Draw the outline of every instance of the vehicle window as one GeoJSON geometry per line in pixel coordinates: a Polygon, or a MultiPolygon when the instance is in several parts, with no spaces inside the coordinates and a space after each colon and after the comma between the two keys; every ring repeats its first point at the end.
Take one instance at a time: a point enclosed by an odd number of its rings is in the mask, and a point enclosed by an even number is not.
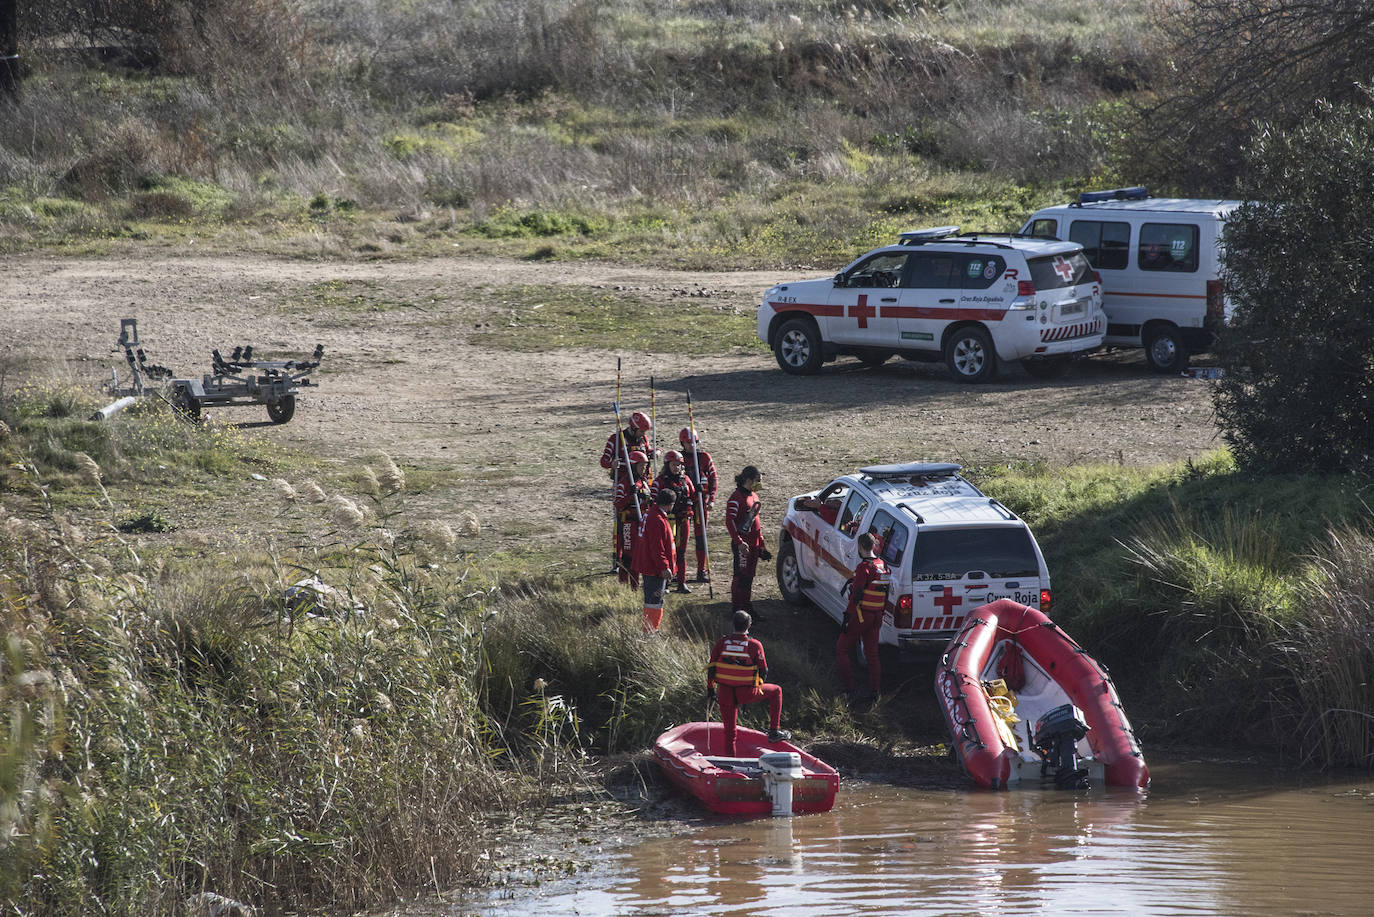
{"type": "Polygon", "coordinates": [[[891,514],[884,510],[879,510],[875,515],[873,523],[868,530],[878,541],[877,550],[879,555],[891,566],[895,567],[901,563],[908,542],[908,529],[898,522],[891,514]]]}
{"type": "Polygon", "coordinates": [[[822,520],[829,525],[834,526],[838,521],[840,510],[852,490],[849,486],[841,483],[833,483],[818,495],[820,505],[817,511],[822,520]]]}
{"type": "Polygon", "coordinates": [[[963,288],[979,290],[986,289],[1002,276],[1005,269],[1005,260],[1001,257],[996,255],[982,256],[966,256],[966,262],[963,272],[963,288]]]}
{"type": "Polygon", "coordinates": [[[908,252],[878,254],[866,260],[849,273],[846,283],[847,287],[897,287],[901,285],[902,275],[909,257],[908,252]]]}
{"type": "Polygon", "coordinates": [[[1027,234],[1037,237],[1053,239],[1058,239],[1058,223],[1057,219],[1042,218],[1032,221],[1027,234]]]}
{"type": "Polygon", "coordinates": [[[1070,226],[1069,241],[1081,244],[1090,263],[1097,269],[1125,269],[1129,264],[1130,223],[1114,222],[1087,220],[1076,220],[1070,226]]]}
{"type": "Polygon", "coordinates": [[[1072,286],[1091,281],[1092,266],[1081,250],[1068,253],[1032,259],[1028,261],[1032,279],[1037,290],[1049,290],[1072,286]]]}
{"type": "Polygon", "coordinates": [[[865,495],[859,492],[853,492],[846,503],[840,517],[838,528],[842,533],[851,538],[856,537],[864,513],[868,507],[869,503],[865,495]]]}
{"type": "Polygon", "coordinates": [[[1188,272],[1195,272],[1198,268],[1198,247],[1199,229],[1196,225],[1180,224],[1146,223],[1141,226],[1137,258],[1138,265],[1142,270],[1188,272]]]}
{"type": "Polygon", "coordinates": [[[923,529],[915,539],[913,566],[913,581],[959,579],[971,571],[982,571],[994,578],[1039,576],[1039,566],[1029,532],[1022,527],[1001,526],[995,527],[942,530],[923,529]]]}
{"type": "Polygon", "coordinates": [[[913,288],[958,289],[963,285],[962,275],[967,256],[949,253],[931,253],[913,254],[911,268],[911,279],[908,285],[913,288]]]}

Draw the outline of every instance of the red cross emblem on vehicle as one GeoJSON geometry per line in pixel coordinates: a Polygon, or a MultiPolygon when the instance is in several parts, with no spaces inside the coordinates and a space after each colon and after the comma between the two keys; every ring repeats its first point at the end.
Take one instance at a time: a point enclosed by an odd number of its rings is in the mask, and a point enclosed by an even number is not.
{"type": "Polygon", "coordinates": [[[848,313],[848,317],[854,318],[857,317],[859,328],[868,328],[867,320],[871,317],[877,317],[877,310],[873,307],[867,306],[867,294],[861,294],[858,298],[857,304],[849,306],[848,313]]]}
{"type": "Polygon", "coordinates": [[[1053,270],[1066,282],[1072,281],[1073,270],[1068,261],[1061,256],[1057,256],[1053,263],[1053,270]]]}
{"type": "Polygon", "coordinates": [[[949,615],[953,613],[953,609],[957,606],[962,605],[963,601],[962,597],[955,596],[952,587],[944,587],[942,595],[934,600],[934,605],[941,608],[945,615],[949,615]]]}

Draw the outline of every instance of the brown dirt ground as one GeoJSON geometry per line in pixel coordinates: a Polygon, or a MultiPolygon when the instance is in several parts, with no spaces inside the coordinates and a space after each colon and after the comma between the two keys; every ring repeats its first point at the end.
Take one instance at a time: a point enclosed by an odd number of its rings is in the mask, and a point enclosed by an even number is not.
{"type": "MultiPolygon", "coordinates": [[[[619,287],[649,299],[671,300],[685,289],[709,289],[721,305],[752,313],[764,288],[785,277],[782,272],[700,273],[588,263],[539,263],[459,257],[416,261],[314,262],[256,257],[180,255],[134,249],[119,257],[14,256],[0,259],[0,348],[34,352],[59,375],[98,385],[109,378],[120,317],[137,317],[149,358],[190,377],[208,370],[210,350],[252,342],[263,357],[326,345],[319,387],[301,396],[294,421],[273,427],[259,407],[212,411],[212,422],[235,423],[330,462],[346,462],[384,450],[406,467],[450,469],[459,480],[458,506],[477,511],[485,523],[487,549],[519,542],[588,544],[605,530],[609,484],[596,459],[613,426],[616,356],[624,358],[624,408],[648,409],[648,376],[656,377],[660,449],[676,445],[676,431],[686,423],[685,394],[690,387],[703,444],[714,456],[725,480],[750,462],[766,471],[765,519],[785,498],[862,464],[921,459],[981,463],[1038,460],[1065,465],[1084,462],[1146,465],[1198,455],[1218,446],[1206,382],[1154,375],[1136,353],[1095,356],[1053,383],[1034,380],[1013,365],[990,385],[969,386],[950,381],[942,367],[895,360],[873,371],[844,358],[813,377],[788,376],[761,350],[701,358],[673,354],[563,350],[524,354],[476,346],[467,339],[476,322],[502,316],[495,301],[503,284],[554,283],[593,288],[619,287]],[[321,303],[312,286],[327,281],[359,282],[421,306],[373,312],[321,303]]],[[[224,507],[208,506],[205,518],[182,518],[185,527],[212,527],[224,507]]],[[[421,513],[446,514],[458,507],[435,505],[421,513]]]]}

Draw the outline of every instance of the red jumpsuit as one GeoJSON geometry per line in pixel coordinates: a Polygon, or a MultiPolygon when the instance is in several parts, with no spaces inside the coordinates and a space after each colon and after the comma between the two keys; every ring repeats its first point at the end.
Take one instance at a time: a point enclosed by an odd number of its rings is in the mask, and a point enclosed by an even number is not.
{"type": "Polygon", "coordinates": [[[725,734],[725,755],[734,756],[736,751],[737,707],[761,701],[767,701],[771,731],[780,730],[782,695],[780,686],[764,682],[768,668],[762,643],[745,633],[733,633],[719,638],[713,648],[707,671],[708,685],[716,686],[725,734]]]}
{"type": "Polygon", "coordinates": [[[878,557],[862,558],[851,582],[849,602],[845,612],[846,627],[837,640],[835,651],[837,667],[846,691],[853,691],[853,679],[850,658],[853,647],[862,640],[867,667],[870,691],[876,696],[880,691],[881,677],[878,651],[880,630],[883,622],[890,581],[889,572],[883,560],[878,557]]]}
{"type": "Polygon", "coordinates": [[[718,488],[718,474],[710,454],[700,449],[693,450],[684,446],[682,452],[684,459],[684,472],[691,481],[701,498],[700,510],[694,502],[692,508],[692,517],[695,527],[695,544],[697,575],[698,582],[706,580],[709,574],[709,563],[705,533],[708,520],[718,488]]]}
{"type": "Polygon", "coordinates": [[[758,496],[752,492],[737,488],[732,494],[726,508],[726,526],[731,538],[733,558],[733,576],[731,584],[732,609],[754,612],[752,601],[752,584],[756,571],[760,551],[767,549],[759,518],[761,505],[758,496]]]}
{"type": "Polygon", "coordinates": [[[624,456],[637,450],[642,452],[647,456],[650,452],[646,432],[628,426],[624,431],[613,432],[609,437],[600,458],[601,467],[608,470],[611,478],[617,485],[613,518],[613,562],[617,569],[629,563],[628,555],[622,564],[623,522],[621,510],[618,478],[624,463],[624,456]],[[621,438],[622,432],[625,439],[625,448],[623,454],[621,448],[621,438]]]}
{"type": "Polygon", "coordinates": [[[651,484],[651,498],[655,503],[660,490],[669,489],[675,491],[675,500],[669,514],[676,543],[676,576],[678,584],[684,584],[686,575],[685,559],[689,520],[693,515],[696,491],[686,472],[675,475],[665,466],[651,484]]]}
{"type": "Polygon", "coordinates": [[[635,476],[632,468],[624,470],[617,476],[614,501],[617,514],[618,536],[617,549],[619,580],[636,588],[639,583],[638,575],[632,568],[635,542],[641,517],[647,516],[649,509],[649,483],[645,478],[635,476]],[[637,513],[635,506],[636,499],[640,505],[637,513]]]}
{"type": "Polygon", "coordinates": [[[670,520],[661,507],[655,504],[646,511],[643,524],[639,526],[634,546],[632,572],[645,578],[643,615],[645,632],[659,630],[663,615],[664,585],[676,570],[675,559],[677,554],[670,520]]]}

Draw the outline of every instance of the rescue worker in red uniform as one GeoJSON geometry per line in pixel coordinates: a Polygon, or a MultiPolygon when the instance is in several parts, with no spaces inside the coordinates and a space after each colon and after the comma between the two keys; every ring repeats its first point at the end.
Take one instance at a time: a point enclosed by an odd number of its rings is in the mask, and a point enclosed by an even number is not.
{"type": "Polygon", "coordinates": [[[651,496],[656,499],[661,493],[669,492],[673,499],[666,512],[673,525],[673,532],[676,545],[676,593],[691,593],[685,582],[686,572],[685,562],[687,533],[697,492],[683,468],[683,456],[674,449],[665,454],[664,466],[651,484],[651,496]]]}
{"type": "MultiPolygon", "coordinates": [[[[608,470],[611,479],[618,487],[625,455],[637,451],[648,457],[651,450],[648,438],[652,425],[650,418],[642,412],[636,411],[630,415],[629,422],[625,430],[613,432],[607,441],[600,459],[601,467],[608,470]],[[620,442],[624,436],[624,453],[620,442]]],[[[628,566],[630,560],[627,555],[622,562],[623,529],[617,490],[613,522],[613,572],[628,566]]]]}
{"type": "Polygon", "coordinates": [[[835,646],[836,665],[846,692],[852,695],[854,690],[850,656],[854,646],[861,642],[866,660],[870,693],[875,700],[880,696],[881,676],[879,657],[879,636],[884,617],[890,583],[889,571],[883,559],[874,554],[875,537],[868,533],[862,533],[857,540],[861,560],[849,584],[849,598],[840,635],[835,646]]]}
{"type": "Polygon", "coordinates": [[[768,668],[763,645],[747,633],[753,621],[748,612],[736,609],[733,616],[734,632],[718,639],[713,648],[707,670],[707,699],[718,699],[724,728],[726,756],[734,757],[736,752],[737,712],[739,706],[762,701],[767,701],[770,727],[767,737],[770,743],[790,739],[790,733],[780,728],[782,693],[780,686],[766,683],[768,668]]]}
{"type": "Polygon", "coordinates": [[[718,474],[710,454],[700,448],[699,437],[689,428],[683,428],[679,434],[682,450],[684,470],[701,498],[700,508],[694,500],[692,507],[692,519],[695,526],[696,582],[707,582],[709,578],[709,561],[705,534],[707,522],[714,503],[718,487],[718,474]]]}
{"type": "Polygon", "coordinates": [[[639,585],[639,576],[632,568],[634,546],[640,522],[649,509],[648,457],[642,452],[634,451],[629,454],[630,467],[617,476],[614,500],[617,513],[618,533],[618,574],[620,581],[634,587],[639,585]]]}
{"type": "Polygon", "coordinates": [[[676,570],[677,550],[668,513],[672,508],[676,497],[673,489],[665,488],[657,492],[653,505],[647,512],[641,525],[635,542],[632,569],[643,578],[643,609],[644,629],[646,633],[658,631],[661,625],[666,587],[676,570]]]}
{"type": "Polygon", "coordinates": [[[731,590],[732,607],[749,612],[753,618],[762,619],[754,610],[752,600],[752,586],[759,559],[770,560],[772,556],[767,549],[759,516],[761,504],[756,492],[762,488],[762,473],[754,466],[748,465],[735,477],[736,487],[726,506],[726,528],[730,535],[733,559],[731,590]]]}

